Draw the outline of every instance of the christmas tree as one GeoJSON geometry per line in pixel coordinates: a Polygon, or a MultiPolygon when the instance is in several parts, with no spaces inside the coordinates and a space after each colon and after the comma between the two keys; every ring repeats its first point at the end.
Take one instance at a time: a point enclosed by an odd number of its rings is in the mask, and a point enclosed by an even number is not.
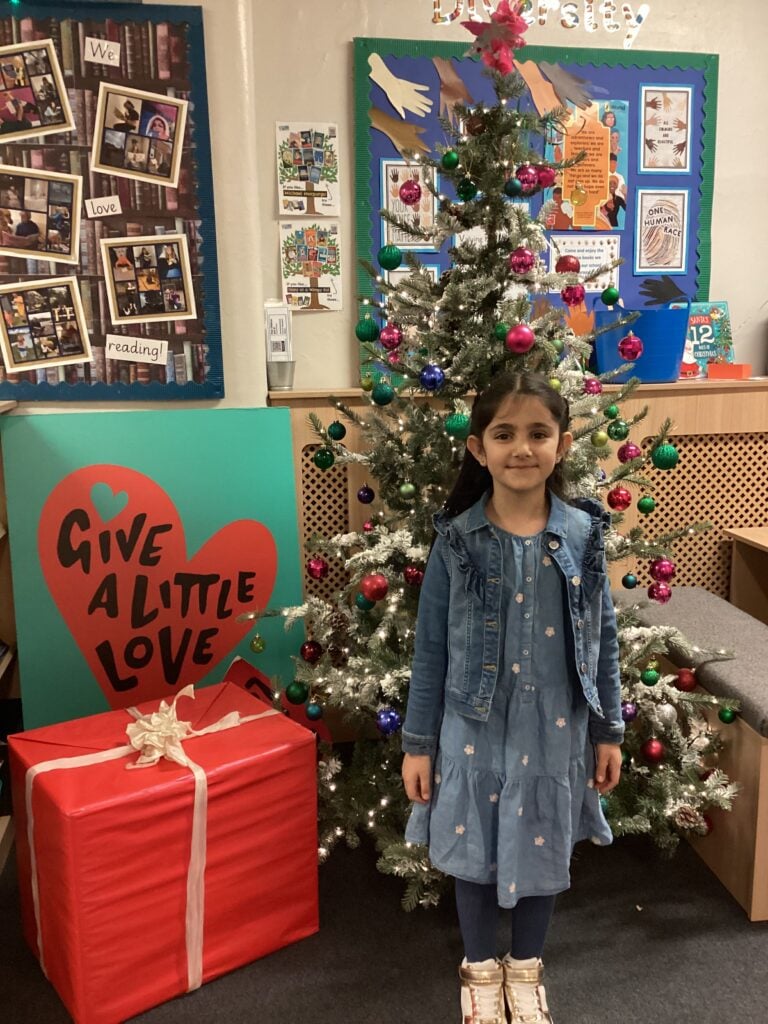
{"type": "MultiPolygon", "coordinates": [[[[645,450],[627,438],[644,413],[624,421],[620,406],[637,384],[634,380],[606,392],[610,376],[587,371],[595,337],[584,311],[585,284],[612,269],[608,264],[582,277],[578,259],[564,254],[549,273],[539,255],[548,247],[543,225],[553,204],[545,203],[537,221],[519,200],[552,186],[568,163],[546,164],[536,143],[568,116],[567,110],[552,110],[543,119],[524,103],[525,83],[514,70],[512,57],[525,25],[503,1],[488,25],[470,24],[497,98],[493,106],[457,107],[461,130],[442,122],[449,144],[433,157],[411,156],[416,173],[403,179],[399,196],[406,206],[417,204],[438,168],[457,198],[439,194],[439,213],[428,241],[437,248],[454,235],[453,266],[436,282],[411,252],[407,258],[408,275],[393,287],[371,263],[372,293],[355,331],[371,361],[362,383],[371,406],[363,417],[340,401],[333,423],[311,418],[321,444],[313,459],[322,470],[338,461],[365,465],[369,480],[357,497],[372,510],[361,532],[314,540],[308,571],[322,577],[330,557],[343,559],[349,582],[329,602],[312,596],[300,607],[283,611],[289,627],[301,619],[308,634],[286,695],[294,703],[307,702],[307,717],[317,719],[329,705],[344,709],[359,733],[347,764],[329,750],[320,762],[321,858],[341,837],[354,846],[362,833],[371,833],[381,854],[380,869],[406,878],[405,906],[427,905],[438,900],[443,880],[429,863],[425,849],[406,844],[402,835],[408,809],[401,782],[399,733],[406,702],[420,585],[433,534],[432,516],[441,506],[458,471],[468,430],[471,397],[502,372],[526,369],[542,373],[569,401],[574,439],[565,470],[569,497],[603,497],[614,514],[606,543],[607,559],[650,559],[650,600],[667,601],[674,572],[672,544],[705,525],[701,523],[649,541],[640,527],[621,533],[623,513],[635,499],[627,484],[639,489],[641,513],[654,509],[648,468],[670,472],[678,459],[666,421],[645,450]],[[357,453],[344,446],[345,420],[358,426],[365,443],[357,453]],[[563,305],[548,299],[559,292],[563,305]]],[[[663,848],[673,849],[682,834],[708,832],[708,807],[730,807],[735,789],[715,764],[720,738],[702,712],[718,708],[722,722],[732,721],[737,705],[696,690],[691,670],[663,673],[660,658],[671,644],[692,656],[687,640],[671,627],[641,627],[631,605],[618,611],[624,714],[627,725],[622,783],[603,802],[614,834],[647,833],[663,848]]],[[[643,343],[630,331],[631,316],[616,315],[627,331],[619,350],[628,361],[640,355],[643,343]]],[[[376,255],[380,269],[397,269],[404,258],[396,246],[386,245],[376,255]]],[[[413,218],[384,215],[414,238],[423,234],[413,218]]],[[[616,306],[619,291],[611,286],[601,293],[605,305],[616,306]]],[[[638,578],[627,572],[622,584],[632,590],[638,578]]]]}

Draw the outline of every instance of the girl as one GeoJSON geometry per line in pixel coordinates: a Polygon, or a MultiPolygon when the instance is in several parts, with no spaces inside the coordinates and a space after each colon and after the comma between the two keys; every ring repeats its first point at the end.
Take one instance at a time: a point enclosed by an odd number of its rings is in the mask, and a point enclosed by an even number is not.
{"type": "Polygon", "coordinates": [[[420,598],[413,665],[403,737],[405,789],[414,805],[405,838],[428,845],[432,864],[455,878],[458,915],[466,955],[460,967],[462,1024],[503,1024],[505,996],[511,1022],[551,1022],[542,981],[541,955],[556,895],[569,887],[569,861],[574,843],[584,838],[606,845],[613,839],[600,807],[600,796],[619,782],[623,733],[616,620],[605,569],[603,536],[611,517],[595,499],[563,501],[562,461],[571,443],[567,402],[535,373],[501,377],[475,399],[463,465],[443,511],[435,516],[436,538],[427,565],[420,598]],[[495,956],[498,906],[513,908],[511,948],[501,963],[495,956]]]}

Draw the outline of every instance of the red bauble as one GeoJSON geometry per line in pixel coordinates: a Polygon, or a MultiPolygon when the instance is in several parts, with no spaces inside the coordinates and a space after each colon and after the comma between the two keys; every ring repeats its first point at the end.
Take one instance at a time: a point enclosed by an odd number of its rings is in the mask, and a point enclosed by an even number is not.
{"type": "Polygon", "coordinates": [[[583,390],[586,394],[593,395],[598,395],[602,393],[603,389],[603,385],[601,381],[594,377],[589,377],[584,380],[583,390]]]}
{"type": "Polygon", "coordinates": [[[522,186],[523,193],[527,194],[536,189],[539,185],[539,176],[536,168],[528,164],[519,166],[515,173],[515,177],[519,180],[522,186]]]}
{"type": "Polygon", "coordinates": [[[524,247],[517,247],[509,256],[508,260],[510,269],[516,274],[524,274],[529,272],[535,265],[536,261],[536,257],[532,251],[524,247]]]}
{"type": "Polygon", "coordinates": [[[695,675],[693,670],[685,668],[679,668],[675,685],[680,690],[684,692],[691,692],[695,690],[697,686],[695,675]]]}
{"type": "Polygon", "coordinates": [[[649,587],[647,592],[649,598],[661,604],[665,604],[671,599],[672,591],[667,582],[653,582],[649,587]]]}
{"type": "Polygon", "coordinates": [[[561,299],[567,306],[572,307],[577,306],[583,303],[586,295],[584,286],[580,284],[565,286],[561,291],[561,299]]]}
{"type": "Polygon", "coordinates": [[[378,601],[383,599],[387,595],[389,587],[389,582],[384,574],[376,573],[364,576],[360,582],[360,590],[367,599],[371,601],[378,601]]]}
{"type": "Polygon", "coordinates": [[[540,188],[549,188],[554,185],[557,177],[557,172],[554,168],[546,166],[536,167],[537,173],[538,184],[540,188]]]}
{"type": "Polygon", "coordinates": [[[613,509],[619,511],[624,511],[632,504],[632,494],[628,489],[622,486],[616,486],[609,491],[606,496],[609,506],[613,509]]]}
{"type": "Polygon", "coordinates": [[[559,257],[555,265],[555,271],[558,273],[578,273],[580,270],[580,260],[575,256],[566,254],[559,257]]]}
{"type": "Polygon", "coordinates": [[[300,654],[303,660],[311,664],[315,664],[319,659],[323,653],[323,649],[319,642],[314,640],[310,640],[303,643],[300,648],[300,654]]]}
{"type": "Polygon", "coordinates": [[[387,353],[386,358],[388,364],[393,367],[397,365],[401,362],[401,358],[400,354],[396,351],[391,351],[387,353]]]}
{"type": "Polygon", "coordinates": [[[643,344],[640,338],[635,335],[630,333],[618,343],[618,351],[622,358],[628,361],[633,361],[639,358],[643,352],[643,344]]]}
{"type": "Polygon", "coordinates": [[[625,463],[641,456],[643,451],[633,442],[626,442],[617,450],[617,456],[620,462],[625,463]]]}
{"type": "Polygon", "coordinates": [[[422,193],[421,186],[414,180],[408,179],[400,186],[399,193],[400,200],[407,206],[416,206],[420,201],[422,193]]]}
{"type": "Polygon", "coordinates": [[[423,580],[424,572],[419,566],[407,565],[403,572],[404,578],[406,583],[412,586],[420,586],[423,580]]]}
{"type": "Polygon", "coordinates": [[[307,561],[306,566],[307,571],[310,577],[316,580],[321,580],[326,577],[329,571],[329,565],[326,560],[319,556],[313,556],[307,561]]]}
{"type": "Polygon", "coordinates": [[[523,354],[529,351],[533,346],[535,342],[535,335],[532,329],[526,324],[518,324],[509,329],[507,334],[505,343],[508,350],[516,354],[523,354]]]}
{"type": "Polygon", "coordinates": [[[372,532],[374,529],[374,523],[370,520],[366,520],[363,524],[362,528],[363,532],[368,533],[372,532]]]}
{"type": "Polygon", "coordinates": [[[402,343],[403,337],[403,333],[401,329],[397,324],[389,323],[381,329],[379,337],[380,344],[389,352],[395,349],[402,343]]]}
{"type": "Polygon", "coordinates": [[[642,744],[640,749],[641,755],[646,762],[650,764],[659,764],[663,760],[666,753],[665,747],[661,741],[655,738],[650,738],[642,744]]]}
{"type": "Polygon", "coordinates": [[[672,580],[676,572],[676,566],[670,559],[663,557],[657,557],[650,563],[649,570],[650,574],[653,580],[667,583],[672,580]]]}

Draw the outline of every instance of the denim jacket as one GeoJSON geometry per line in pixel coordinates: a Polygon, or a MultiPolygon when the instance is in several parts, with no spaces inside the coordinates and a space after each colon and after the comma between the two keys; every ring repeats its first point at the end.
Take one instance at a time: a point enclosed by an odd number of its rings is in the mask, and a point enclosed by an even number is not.
{"type": "MultiPolygon", "coordinates": [[[[484,514],[487,494],[466,511],[451,519],[441,512],[433,517],[437,535],[422,582],[407,710],[402,736],[403,751],[414,754],[435,754],[444,706],[474,720],[487,720],[496,687],[503,644],[500,627],[502,615],[503,546],[496,530],[484,514]]],[[[621,715],[619,659],[616,618],[605,566],[604,533],[610,523],[610,514],[595,499],[576,499],[569,505],[550,492],[551,508],[541,543],[562,574],[571,626],[566,642],[572,645],[576,672],[589,707],[590,737],[594,743],[621,743],[625,731],[621,715]]]]}

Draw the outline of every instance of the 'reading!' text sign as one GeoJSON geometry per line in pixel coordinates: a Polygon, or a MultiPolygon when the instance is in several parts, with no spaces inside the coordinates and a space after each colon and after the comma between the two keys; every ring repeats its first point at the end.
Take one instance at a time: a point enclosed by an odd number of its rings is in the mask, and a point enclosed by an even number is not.
{"type": "Polygon", "coordinates": [[[275,539],[264,524],[246,518],[225,524],[190,556],[183,525],[172,499],[156,482],[138,471],[119,465],[92,465],[71,472],[51,492],[42,509],[38,533],[39,554],[45,582],[65,622],[112,709],[174,694],[175,690],[200,680],[247,635],[253,623],[237,621],[241,614],[265,609],[272,593],[278,565],[275,539]]]}

